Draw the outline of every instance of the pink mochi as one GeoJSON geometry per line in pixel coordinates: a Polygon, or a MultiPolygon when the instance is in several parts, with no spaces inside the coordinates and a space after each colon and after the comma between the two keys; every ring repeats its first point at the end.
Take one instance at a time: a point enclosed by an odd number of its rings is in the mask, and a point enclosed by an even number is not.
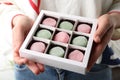
{"type": "Polygon", "coordinates": [[[69,59],[77,61],[82,62],[84,56],[82,52],[78,50],[76,50],[72,51],[68,56],[68,60],[69,59]]]}
{"type": "Polygon", "coordinates": [[[42,42],[35,42],[31,45],[30,50],[41,52],[44,52],[46,47],[44,43],[42,42]]]}
{"type": "Polygon", "coordinates": [[[43,20],[42,24],[50,26],[55,27],[57,22],[56,21],[55,19],[51,18],[47,18],[43,20]]]}
{"type": "Polygon", "coordinates": [[[87,24],[80,24],[79,26],[78,24],[77,31],[79,32],[90,33],[91,29],[91,27],[87,24]]]}
{"type": "Polygon", "coordinates": [[[60,42],[67,43],[69,41],[69,37],[68,33],[64,32],[59,32],[55,35],[54,40],[55,41],[59,41],[60,42]]]}

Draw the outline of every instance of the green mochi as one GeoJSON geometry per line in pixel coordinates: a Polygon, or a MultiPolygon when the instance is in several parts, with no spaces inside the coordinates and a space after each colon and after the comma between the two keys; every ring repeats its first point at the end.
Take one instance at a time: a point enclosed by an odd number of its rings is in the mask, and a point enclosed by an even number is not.
{"type": "Polygon", "coordinates": [[[87,46],[87,42],[88,42],[86,37],[82,36],[78,36],[74,38],[72,42],[73,46],[74,45],[85,47],[87,46]]]}
{"type": "Polygon", "coordinates": [[[65,52],[63,48],[58,46],[57,47],[53,47],[49,52],[50,55],[58,56],[59,57],[63,57],[65,52]]]}
{"type": "Polygon", "coordinates": [[[59,28],[68,30],[72,30],[73,28],[73,24],[71,22],[67,21],[64,21],[60,23],[59,28]]]}
{"type": "Polygon", "coordinates": [[[49,30],[43,29],[39,31],[38,31],[36,35],[36,36],[41,38],[50,39],[52,34],[51,33],[49,30]]]}

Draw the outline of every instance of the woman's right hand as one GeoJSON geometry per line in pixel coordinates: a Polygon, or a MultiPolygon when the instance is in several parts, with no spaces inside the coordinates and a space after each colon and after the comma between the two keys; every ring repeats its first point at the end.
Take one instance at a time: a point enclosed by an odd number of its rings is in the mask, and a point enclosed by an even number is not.
{"type": "Polygon", "coordinates": [[[33,24],[33,20],[28,17],[24,15],[18,15],[14,17],[12,23],[13,27],[12,25],[12,33],[13,45],[14,59],[15,63],[20,64],[18,65],[26,64],[31,71],[35,74],[39,74],[39,73],[44,71],[44,68],[43,64],[38,63],[34,62],[22,57],[20,57],[19,52],[19,50],[22,44],[31,28],[33,24]]]}

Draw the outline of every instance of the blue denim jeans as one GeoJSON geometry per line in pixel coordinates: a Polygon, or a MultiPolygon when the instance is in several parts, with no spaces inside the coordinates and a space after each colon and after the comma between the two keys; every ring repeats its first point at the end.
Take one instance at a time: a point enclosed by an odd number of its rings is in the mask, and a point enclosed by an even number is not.
{"type": "Polygon", "coordinates": [[[45,65],[45,70],[44,72],[39,74],[40,75],[36,75],[31,72],[26,65],[20,65],[22,66],[15,64],[15,72],[16,80],[112,80],[111,73],[112,75],[111,70],[107,65],[99,64],[95,64],[89,73],[88,71],[86,75],[84,75],[80,74],[64,70],[55,68],[54,67],[46,66],[45,65]]]}

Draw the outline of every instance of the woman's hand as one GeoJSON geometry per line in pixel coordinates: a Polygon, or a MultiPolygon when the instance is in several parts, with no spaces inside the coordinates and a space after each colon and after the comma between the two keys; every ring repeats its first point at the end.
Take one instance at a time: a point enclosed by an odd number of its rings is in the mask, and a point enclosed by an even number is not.
{"type": "MultiPolygon", "coordinates": [[[[114,30],[117,25],[115,21],[118,19],[115,19],[115,16],[119,15],[117,13],[117,15],[105,14],[101,16],[98,18],[98,26],[96,32],[94,36],[94,43],[92,49],[92,50],[88,64],[88,68],[87,66],[88,72],[100,56],[104,50],[109,41],[110,41],[114,30]]],[[[119,17],[120,19],[120,16],[119,17]]]]}
{"type": "Polygon", "coordinates": [[[25,58],[20,57],[19,52],[19,50],[28,33],[31,28],[33,24],[33,19],[32,21],[29,17],[22,15],[18,15],[16,16],[15,16],[12,23],[13,25],[12,31],[13,39],[13,44],[14,58],[15,63],[20,64],[18,65],[26,64],[31,71],[36,74],[40,74],[39,73],[44,71],[44,66],[43,65],[29,60],[25,58]]]}

